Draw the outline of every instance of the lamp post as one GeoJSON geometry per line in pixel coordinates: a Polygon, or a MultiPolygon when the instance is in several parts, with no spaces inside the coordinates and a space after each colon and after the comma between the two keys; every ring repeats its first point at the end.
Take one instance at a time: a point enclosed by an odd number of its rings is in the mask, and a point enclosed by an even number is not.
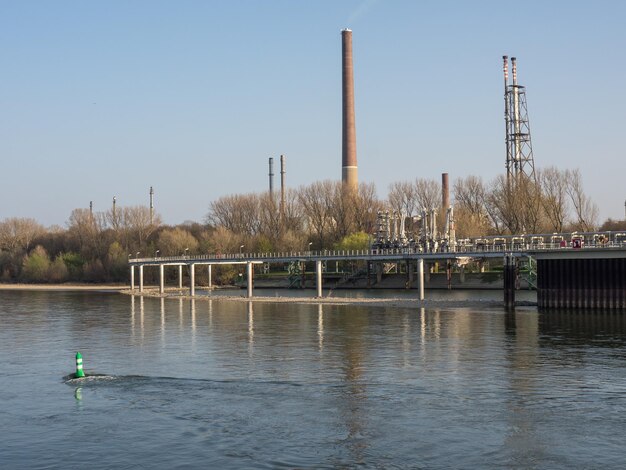
{"type": "Polygon", "coordinates": [[[187,257],[188,255],[189,248],[185,248],[184,255],[184,257],[187,257]]]}
{"type": "Polygon", "coordinates": [[[160,250],[156,250],[155,254],[155,258],[157,258],[159,256],[160,250]]]}
{"type": "Polygon", "coordinates": [[[140,252],[138,252],[140,251],[136,252],[136,259],[138,259],[140,252]]]}
{"type": "Polygon", "coordinates": [[[310,257],[311,255],[311,247],[313,242],[309,242],[308,245],[308,253],[310,257]]]}
{"type": "Polygon", "coordinates": [[[239,248],[239,254],[240,256],[238,257],[242,258],[243,257],[242,254],[242,249],[243,249],[245,245],[242,244],[239,248]]]}

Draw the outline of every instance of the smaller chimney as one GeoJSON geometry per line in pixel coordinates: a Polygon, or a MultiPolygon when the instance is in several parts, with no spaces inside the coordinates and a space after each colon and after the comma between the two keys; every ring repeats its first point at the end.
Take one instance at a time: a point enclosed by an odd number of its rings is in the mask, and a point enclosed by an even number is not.
{"type": "Polygon", "coordinates": [[[516,59],[515,57],[511,57],[512,69],[512,75],[513,85],[517,85],[517,70],[516,59]]]}
{"type": "Polygon", "coordinates": [[[502,55],[503,61],[503,68],[504,76],[505,88],[508,83],[508,56],[504,55],[503,57],[502,55]]]}
{"type": "Polygon", "coordinates": [[[448,173],[442,173],[442,209],[447,210],[450,205],[449,181],[448,177],[448,173]]]}
{"type": "Polygon", "coordinates": [[[93,217],[93,201],[91,201],[90,200],[89,205],[90,216],[93,217]]]}
{"type": "Polygon", "coordinates": [[[285,172],[286,174],[285,165],[285,159],[284,155],[281,155],[280,158],[281,172],[280,170],[281,178],[281,192],[280,211],[280,215],[282,223],[284,223],[285,213],[285,203],[286,205],[285,194],[286,189],[285,184],[285,172]]]}
{"type": "Polygon", "coordinates": [[[273,180],[274,176],[273,165],[273,157],[269,157],[269,194],[271,198],[273,195],[273,180]]]}
{"type": "Polygon", "coordinates": [[[152,186],[151,185],[149,195],[150,193],[150,224],[152,225],[154,221],[154,191],[152,186]]]}

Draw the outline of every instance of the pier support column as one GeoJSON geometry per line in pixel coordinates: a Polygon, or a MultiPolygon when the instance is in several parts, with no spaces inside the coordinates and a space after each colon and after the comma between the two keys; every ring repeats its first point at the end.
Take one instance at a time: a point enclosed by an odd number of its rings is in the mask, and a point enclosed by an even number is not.
{"type": "Polygon", "coordinates": [[[142,293],[143,291],[144,284],[143,279],[143,265],[139,265],[139,292],[142,293]]]}
{"type": "Polygon", "coordinates": [[[378,262],[380,263],[376,263],[375,267],[376,269],[376,280],[377,284],[381,283],[382,279],[383,271],[383,267],[382,263],[378,262]]]}
{"type": "Polygon", "coordinates": [[[131,291],[134,291],[135,289],[135,281],[134,277],[135,273],[135,267],[136,266],[132,265],[130,267],[130,283],[131,291]]]}
{"type": "Polygon", "coordinates": [[[159,266],[159,292],[161,295],[164,294],[164,266],[165,265],[161,264],[159,266]]]}
{"type": "Polygon", "coordinates": [[[414,281],[414,268],[413,264],[409,261],[408,260],[406,265],[407,273],[407,280],[406,289],[411,289],[414,281]]]}
{"type": "Polygon", "coordinates": [[[320,298],[322,297],[322,261],[317,259],[316,264],[316,279],[317,297],[320,298]]]}
{"type": "Polygon", "coordinates": [[[189,265],[190,275],[190,294],[192,297],[195,296],[195,266],[193,263],[189,265]]]}
{"type": "Polygon", "coordinates": [[[252,298],[253,294],[253,263],[248,261],[246,266],[247,272],[247,296],[248,298],[252,298]]]}
{"type": "Polygon", "coordinates": [[[179,268],[178,279],[178,288],[182,290],[183,282],[183,265],[179,265],[178,268],[179,268]]]}
{"type": "Polygon", "coordinates": [[[505,255],[504,260],[504,305],[507,310],[512,310],[515,306],[515,295],[516,271],[515,258],[511,255],[505,255]]]}
{"type": "Polygon", "coordinates": [[[419,291],[419,300],[424,300],[424,262],[423,258],[419,258],[421,259],[418,259],[418,271],[419,291]]]}
{"type": "Polygon", "coordinates": [[[208,288],[211,289],[212,289],[212,266],[210,263],[207,268],[208,278],[208,288]]]}

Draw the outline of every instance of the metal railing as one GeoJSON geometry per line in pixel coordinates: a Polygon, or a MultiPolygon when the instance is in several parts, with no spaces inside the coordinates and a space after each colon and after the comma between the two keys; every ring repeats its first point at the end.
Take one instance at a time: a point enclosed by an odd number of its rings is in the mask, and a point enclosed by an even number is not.
{"type": "MultiPolygon", "coordinates": [[[[447,255],[454,254],[479,256],[483,254],[512,253],[524,253],[538,251],[563,250],[587,250],[626,249],[626,234],[623,239],[597,242],[575,244],[570,240],[569,242],[564,239],[556,242],[528,243],[508,243],[504,242],[492,243],[486,238],[475,239],[472,243],[463,242],[456,245],[437,250],[427,251],[420,246],[396,248],[385,248],[361,250],[337,250],[297,251],[251,253],[221,253],[194,255],[166,256],[158,256],[147,258],[129,258],[129,263],[187,263],[209,261],[222,262],[226,261],[237,262],[283,260],[304,260],[316,258],[347,259],[369,258],[410,255],[447,255]]],[[[537,237],[533,236],[535,242],[537,237]]]]}

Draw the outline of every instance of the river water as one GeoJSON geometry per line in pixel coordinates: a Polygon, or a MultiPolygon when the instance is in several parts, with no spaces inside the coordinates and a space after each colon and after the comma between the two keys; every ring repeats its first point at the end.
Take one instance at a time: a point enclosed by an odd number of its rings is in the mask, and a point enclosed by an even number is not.
{"type": "Polygon", "coordinates": [[[144,298],[107,293],[0,291],[0,467],[5,468],[510,468],[619,468],[626,462],[626,321],[618,314],[538,313],[534,307],[519,308],[512,315],[493,307],[414,309],[345,305],[332,306],[144,298]],[[81,351],[87,373],[104,375],[75,380],[63,378],[74,371],[75,351],[81,351]]]}

